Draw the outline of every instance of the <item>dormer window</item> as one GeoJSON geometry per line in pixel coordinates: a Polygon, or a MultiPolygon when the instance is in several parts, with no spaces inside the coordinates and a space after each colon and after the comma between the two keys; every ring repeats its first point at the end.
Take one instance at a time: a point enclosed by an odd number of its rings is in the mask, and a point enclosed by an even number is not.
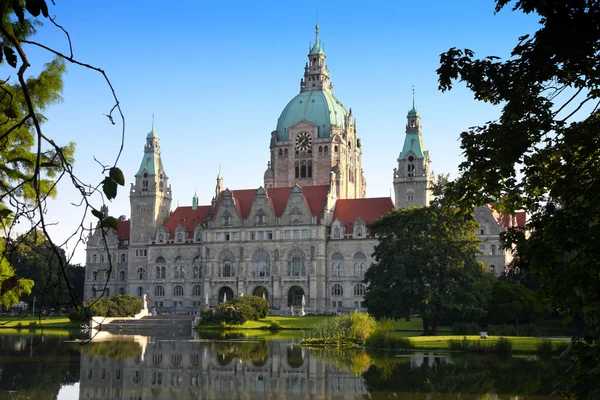
{"type": "Polygon", "coordinates": [[[202,232],[198,231],[197,231],[195,236],[195,240],[199,242],[202,241],[202,232]]]}
{"type": "Polygon", "coordinates": [[[363,235],[363,231],[362,227],[358,227],[357,229],[356,227],[356,236],[358,237],[362,237],[363,235]]]}
{"type": "Polygon", "coordinates": [[[225,211],[221,217],[221,225],[224,226],[230,226],[232,222],[232,218],[230,213],[227,211],[225,211]]]}
{"type": "Polygon", "coordinates": [[[340,238],[341,236],[341,231],[339,227],[335,227],[334,230],[334,238],[340,238]]]}
{"type": "Polygon", "coordinates": [[[176,241],[179,243],[183,242],[183,233],[178,233],[176,237],[176,241]]]}
{"type": "Polygon", "coordinates": [[[164,241],[164,236],[162,233],[158,235],[158,241],[159,243],[163,243],[164,241]]]}

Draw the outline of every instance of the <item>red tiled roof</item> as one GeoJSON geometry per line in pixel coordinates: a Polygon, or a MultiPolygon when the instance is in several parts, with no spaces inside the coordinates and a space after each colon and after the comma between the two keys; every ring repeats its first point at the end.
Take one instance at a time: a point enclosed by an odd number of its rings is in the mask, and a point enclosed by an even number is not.
{"type": "Polygon", "coordinates": [[[382,198],[347,199],[341,199],[336,201],[333,219],[334,220],[338,219],[343,222],[346,228],[346,233],[353,233],[353,223],[360,217],[365,224],[371,223],[383,215],[395,208],[391,198],[387,197],[382,198]]]}
{"type": "Polygon", "coordinates": [[[130,236],[130,220],[118,220],[117,223],[117,229],[119,244],[119,248],[128,248],[128,245],[121,245],[122,241],[125,240],[129,240],[130,236]]]}
{"type": "Polygon", "coordinates": [[[198,206],[196,210],[193,210],[191,206],[185,206],[183,207],[179,207],[171,213],[169,219],[165,222],[164,226],[169,232],[172,239],[177,226],[182,225],[185,229],[186,232],[193,232],[196,225],[202,223],[204,219],[210,210],[212,206],[198,206]]]}
{"type": "Polygon", "coordinates": [[[516,214],[516,223],[518,227],[524,228],[526,224],[526,212],[524,211],[517,211],[516,214]]]}
{"type": "MultiPolygon", "coordinates": [[[[301,187],[308,208],[313,216],[320,216],[326,204],[329,186],[327,185],[317,185],[315,186],[307,186],[301,187]]],[[[276,217],[281,217],[285,210],[291,191],[294,187],[285,187],[281,188],[274,188],[266,189],[267,194],[272,209],[276,217]]],[[[242,190],[231,190],[236,208],[241,218],[247,219],[256,195],[256,189],[244,189],[242,190]]],[[[222,196],[221,192],[214,214],[216,216],[222,196]]]]}
{"type": "Polygon", "coordinates": [[[517,227],[524,228],[526,224],[526,211],[517,211],[514,215],[506,214],[501,214],[494,209],[492,205],[488,205],[492,211],[493,215],[497,222],[502,222],[505,229],[512,227],[517,227]]]}

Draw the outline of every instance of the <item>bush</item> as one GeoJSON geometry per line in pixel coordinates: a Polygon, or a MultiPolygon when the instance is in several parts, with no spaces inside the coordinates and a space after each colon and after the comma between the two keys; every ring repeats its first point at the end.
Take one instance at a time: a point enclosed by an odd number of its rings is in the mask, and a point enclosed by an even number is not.
{"type": "Polygon", "coordinates": [[[355,313],[346,314],[338,317],[328,318],[315,326],[313,330],[308,333],[308,338],[327,340],[336,342],[353,341],[364,341],[370,336],[375,329],[377,324],[373,317],[368,314],[353,312],[355,313]]]}
{"type": "Polygon", "coordinates": [[[85,318],[85,314],[78,312],[72,312],[69,314],[69,318],[71,321],[75,321],[77,322],[79,321],[83,321],[85,318]]]}
{"type": "Polygon", "coordinates": [[[269,326],[269,330],[276,331],[281,329],[281,325],[279,321],[275,320],[271,321],[271,322],[269,326]]]}
{"type": "Polygon", "coordinates": [[[35,331],[36,329],[36,322],[30,322],[28,326],[28,329],[31,331],[35,331]]]}
{"type": "Polygon", "coordinates": [[[458,351],[474,353],[492,353],[504,355],[509,355],[512,351],[512,343],[508,339],[501,337],[496,341],[491,343],[480,340],[470,340],[465,337],[461,340],[449,340],[448,346],[451,351],[458,351]]]}
{"type": "Polygon", "coordinates": [[[136,297],[117,294],[108,298],[93,299],[84,305],[89,308],[90,314],[94,316],[115,317],[129,317],[133,316],[141,311],[143,307],[142,300],[136,297]]]}
{"type": "Polygon", "coordinates": [[[365,342],[365,346],[368,347],[380,349],[405,350],[415,348],[414,344],[410,338],[402,337],[392,332],[387,331],[377,330],[369,336],[365,342]]]}
{"type": "Polygon", "coordinates": [[[452,335],[478,335],[481,330],[477,323],[457,322],[452,327],[452,335]]]}
{"type": "Polygon", "coordinates": [[[220,324],[223,328],[227,325],[241,325],[250,320],[257,320],[266,317],[269,312],[269,306],[268,301],[256,296],[241,296],[233,299],[225,303],[221,303],[215,308],[203,308],[200,312],[202,324],[220,324]]]}

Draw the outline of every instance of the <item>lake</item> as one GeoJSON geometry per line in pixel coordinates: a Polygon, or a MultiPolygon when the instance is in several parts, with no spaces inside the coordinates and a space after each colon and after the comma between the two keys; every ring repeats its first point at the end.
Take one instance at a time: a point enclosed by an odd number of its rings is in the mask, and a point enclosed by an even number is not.
{"type": "Polygon", "coordinates": [[[79,335],[6,334],[0,331],[0,399],[119,399],[130,400],[153,399],[404,399],[542,400],[559,398],[549,396],[552,390],[552,382],[563,367],[555,360],[541,360],[534,357],[508,357],[422,353],[400,354],[396,352],[366,352],[362,350],[312,350],[303,348],[291,340],[264,340],[260,338],[248,339],[234,333],[224,338],[217,334],[171,337],[164,335],[159,337],[126,335],[118,336],[103,333],[91,342],[82,344],[79,335]]]}

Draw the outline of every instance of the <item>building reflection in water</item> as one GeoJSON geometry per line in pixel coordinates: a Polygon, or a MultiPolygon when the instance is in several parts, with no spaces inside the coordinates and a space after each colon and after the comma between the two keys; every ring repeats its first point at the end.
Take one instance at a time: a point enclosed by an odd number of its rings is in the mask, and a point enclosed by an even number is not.
{"type": "Polygon", "coordinates": [[[81,363],[80,399],[124,399],[128,400],[157,399],[271,399],[279,398],[295,399],[316,397],[330,399],[362,399],[367,392],[362,375],[356,376],[344,367],[337,368],[323,361],[310,352],[288,342],[270,341],[202,341],[158,340],[152,337],[128,336],[122,340],[94,342],[82,348],[81,363]]]}

